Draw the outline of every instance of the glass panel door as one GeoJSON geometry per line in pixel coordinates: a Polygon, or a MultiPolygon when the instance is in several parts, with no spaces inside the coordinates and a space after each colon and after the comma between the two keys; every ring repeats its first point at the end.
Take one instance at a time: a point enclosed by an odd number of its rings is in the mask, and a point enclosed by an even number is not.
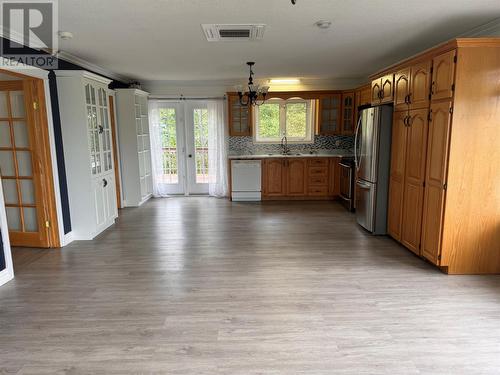
{"type": "Polygon", "coordinates": [[[35,158],[37,154],[37,146],[35,142],[35,133],[33,116],[27,113],[27,103],[32,100],[26,98],[23,80],[17,81],[0,81],[0,172],[2,179],[9,232],[12,244],[16,246],[47,246],[47,233],[43,203],[42,190],[40,186],[40,173],[35,171],[33,167],[35,158]]]}
{"type": "Polygon", "coordinates": [[[190,102],[186,104],[186,139],[187,161],[187,192],[190,194],[208,194],[208,183],[209,175],[208,170],[209,166],[208,161],[208,116],[206,103],[201,102],[190,102]]]}
{"type": "Polygon", "coordinates": [[[156,182],[162,185],[161,190],[168,194],[184,194],[185,190],[184,177],[185,177],[184,168],[184,138],[183,105],[176,103],[162,103],[159,109],[160,126],[159,131],[159,138],[158,142],[161,146],[161,155],[154,155],[152,160],[156,160],[156,182]]]}

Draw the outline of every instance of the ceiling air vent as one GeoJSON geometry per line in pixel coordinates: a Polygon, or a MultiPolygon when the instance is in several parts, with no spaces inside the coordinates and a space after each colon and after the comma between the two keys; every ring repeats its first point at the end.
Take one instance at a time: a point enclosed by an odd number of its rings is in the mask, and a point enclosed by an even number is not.
{"type": "Polygon", "coordinates": [[[265,25],[261,24],[244,24],[246,25],[238,24],[202,24],[203,30],[208,41],[246,41],[259,40],[263,39],[264,29],[265,31],[265,25]]]}

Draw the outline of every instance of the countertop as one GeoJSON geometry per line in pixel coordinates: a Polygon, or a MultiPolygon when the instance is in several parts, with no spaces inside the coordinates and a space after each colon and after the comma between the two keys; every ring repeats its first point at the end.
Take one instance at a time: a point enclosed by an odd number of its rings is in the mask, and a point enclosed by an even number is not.
{"type": "Polygon", "coordinates": [[[303,152],[305,153],[295,152],[291,152],[290,154],[284,155],[280,153],[243,154],[239,155],[231,154],[227,157],[230,159],[246,160],[247,159],[257,159],[280,158],[308,158],[331,157],[348,157],[353,156],[353,153],[347,150],[337,150],[333,151],[322,151],[315,153],[303,152]]]}

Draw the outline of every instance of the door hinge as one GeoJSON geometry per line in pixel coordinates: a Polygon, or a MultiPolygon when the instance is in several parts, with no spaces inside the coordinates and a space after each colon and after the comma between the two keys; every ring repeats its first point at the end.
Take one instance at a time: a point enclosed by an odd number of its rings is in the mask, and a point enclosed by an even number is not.
{"type": "Polygon", "coordinates": [[[432,110],[430,110],[428,114],[428,121],[432,121],[432,110]]]}
{"type": "Polygon", "coordinates": [[[455,55],[453,60],[455,64],[456,62],[457,64],[457,59],[458,61],[457,56],[458,55],[455,55]]]}
{"type": "Polygon", "coordinates": [[[48,221],[45,221],[45,226],[46,228],[50,228],[50,221],[46,220],[48,221]]]}
{"type": "Polygon", "coordinates": [[[37,102],[33,102],[33,109],[36,110],[38,109],[38,103],[37,102]]]}
{"type": "Polygon", "coordinates": [[[452,84],[451,89],[453,91],[455,91],[455,84],[452,84]]]}
{"type": "Polygon", "coordinates": [[[431,66],[430,73],[431,75],[433,72],[433,66],[431,66]]]}
{"type": "Polygon", "coordinates": [[[446,183],[444,184],[443,185],[443,190],[447,190],[447,183],[446,183]]]}
{"type": "Polygon", "coordinates": [[[451,114],[453,114],[453,107],[450,107],[449,112],[451,114]]]}
{"type": "Polygon", "coordinates": [[[437,261],[438,259],[440,262],[441,258],[441,255],[438,255],[437,257],[437,261]]]}

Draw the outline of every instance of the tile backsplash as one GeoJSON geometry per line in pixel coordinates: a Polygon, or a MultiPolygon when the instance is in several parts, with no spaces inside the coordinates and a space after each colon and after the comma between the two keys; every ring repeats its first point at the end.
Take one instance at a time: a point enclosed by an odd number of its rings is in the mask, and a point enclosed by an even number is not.
{"type": "MultiPolygon", "coordinates": [[[[339,149],[352,151],[354,140],[354,136],[326,136],[316,135],[313,144],[289,144],[289,148],[293,151],[325,150],[334,150],[339,149]]],[[[229,153],[235,155],[255,154],[264,153],[272,153],[281,151],[281,147],[280,144],[254,144],[252,136],[236,136],[234,137],[229,137],[229,153]]]]}

